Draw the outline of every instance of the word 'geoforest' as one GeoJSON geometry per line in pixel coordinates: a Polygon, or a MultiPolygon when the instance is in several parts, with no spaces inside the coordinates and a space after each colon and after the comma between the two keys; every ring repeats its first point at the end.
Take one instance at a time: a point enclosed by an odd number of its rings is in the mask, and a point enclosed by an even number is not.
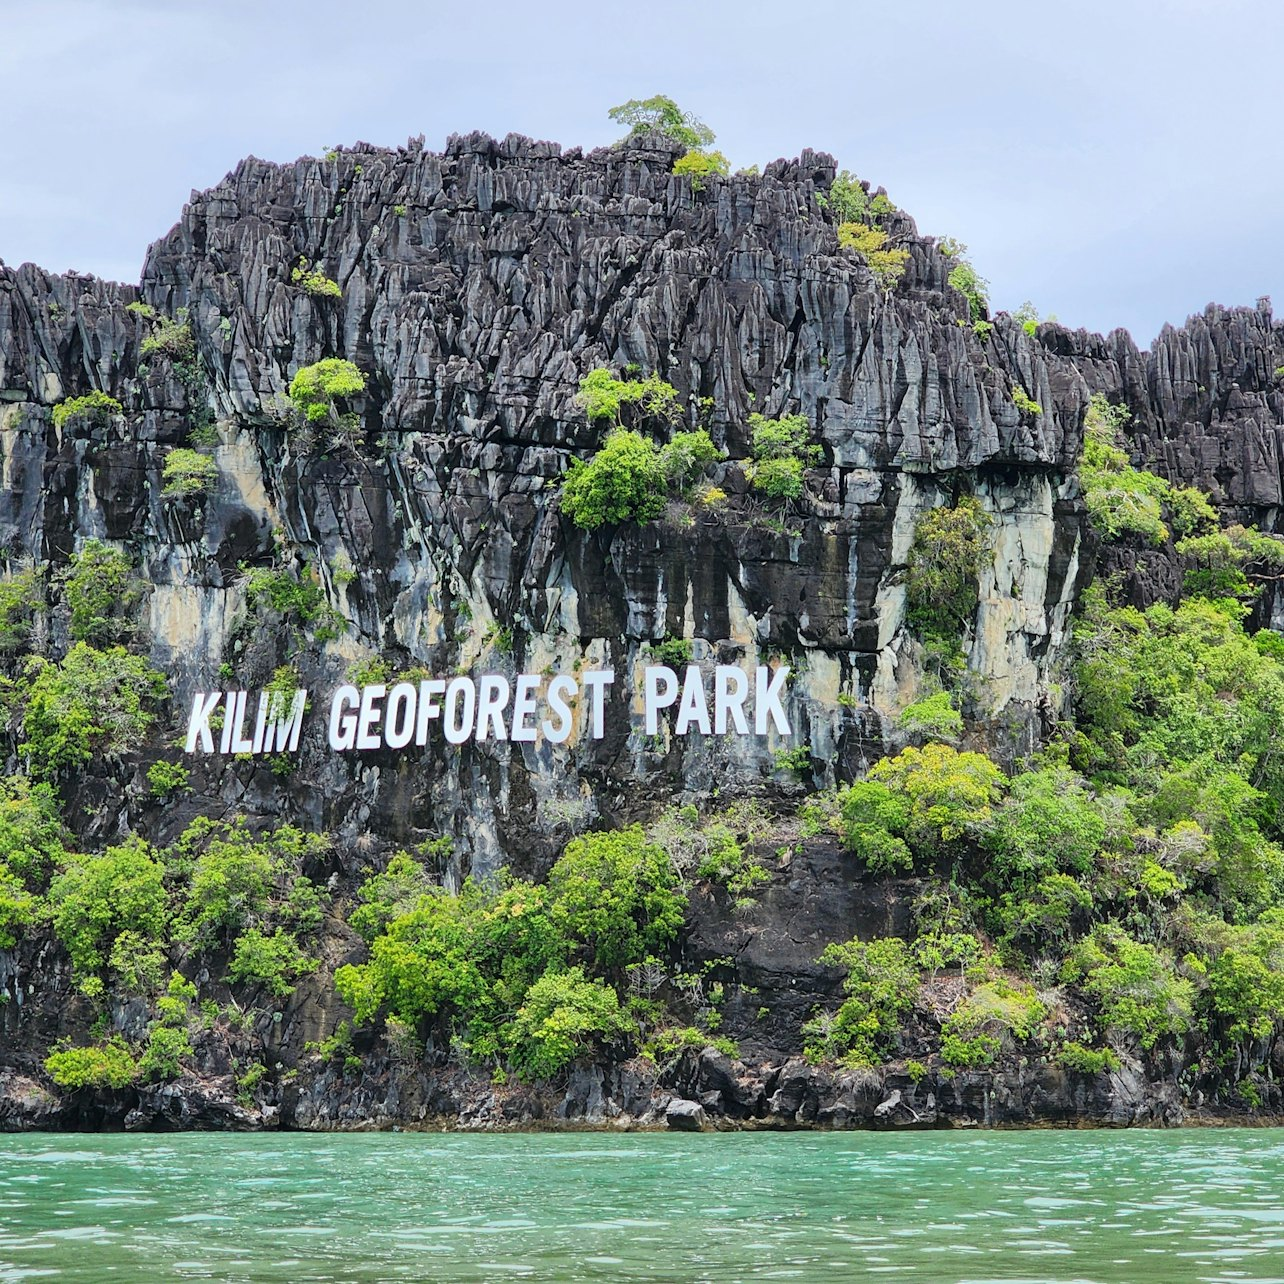
{"type": "MultiPolygon", "coordinates": [[[[616,679],[611,669],[568,675],[519,674],[512,680],[500,674],[338,687],[331,700],[328,719],[328,746],[335,751],[391,749],[427,745],[432,722],[439,722],[445,740],[453,745],[490,739],[532,743],[541,737],[558,745],[570,739],[578,724],[597,740],[605,735],[606,694],[616,679]]],[[[712,691],[701,667],[690,664],[682,675],[666,665],[645,667],[642,694],[646,735],[658,734],[661,711],[676,707],[672,733],[758,735],[792,733],[781,699],[790,668],[757,666],[751,687],[749,674],[737,666],[717,665],[712,670],[712,691]]],[[[255,715],[247,720],[250,696],[246,691],[199,693],[194,697],[185,746],[186,753],[214,753],[215,720],[221,706],[218,753],[265,754],[297,751],[308,695],[301,688],[291,693],[260,692],[255,715]]]]}

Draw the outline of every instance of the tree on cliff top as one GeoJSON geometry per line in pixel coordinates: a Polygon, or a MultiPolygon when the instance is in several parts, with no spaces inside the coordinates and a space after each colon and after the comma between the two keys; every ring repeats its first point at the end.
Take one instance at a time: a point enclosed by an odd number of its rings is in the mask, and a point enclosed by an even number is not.
{"type": "Polygon", "coordinates": [[[714,142],[716,136],[710,128],[692,114],[683,111],[672,99],[661,94],[642,100],[632,100],[609,109],[608,116],[618,123],[629,127],[628,137],[657,132],[691,150],[706,147],[714,142]]]}

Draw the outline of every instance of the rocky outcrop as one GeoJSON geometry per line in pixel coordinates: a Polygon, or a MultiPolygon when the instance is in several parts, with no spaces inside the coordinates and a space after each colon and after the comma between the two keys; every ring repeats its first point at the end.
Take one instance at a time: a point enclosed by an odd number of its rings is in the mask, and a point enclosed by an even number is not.
{"type": "MultiPolygon", "coordinates": [[[[356,757],[322,752],[315,718],[291,776],[228,758],[197,759],[191,796],[162,808],[142,788],[143,771],[176,729],[163,725],[145,754],[85,772],[68,810],[86,846],[136,832],[167,842],[198,813],[293,821],[337,835],[331,876],[342,889],[391,846],[445,834],[456,840],[446,880],[506,865],[539,874],[575,832],[650,815],[666,803],[740,794],[789,797],[776,750],[808,745],[812,784],[851,778],[887,748],[895,716],[921,689],[921,647],[904,626],[906,559],[918,518],[962,493],[975,494],[993,519],[995,559],[984,569],[969,662],[981,679],[969,735],[1002,758],[1028,751],[1058,712],[1070,614],[1095,562],[1074,474],[1087,398],[1099,390],[1130,406],[1134,457],[1179,482],[1205,487],[1229,515],[1276,530],[1283,474],[1284,340],[1269,309],[1210,309],[1141,352],[1122,331],[1103,338],[1045,323],[1032,335],[1005,315],[978,334],[938,247],[898,211],[887,230],[910,254],[904,281],[885,296],[818,199],[834,177],[833,158],[815,153],[701,187],[671,173],[675,149],[655,136],[587,154],[520,137],[465,136],[444,150],[355,148],[282,166],[250,158],[211,191],[195,194],[174,229],[150,249],[139,288],[0,265],[0,545],[10,567],[33,558],[55,570],[91,535],[129,549],[144,583],[151,659],[171,677],[175,711],[225,673],[254,688],[289,660],[312,691],[332,689],[352,665],[379,655],[391,670],[553,672],[605,665],[635,675],[658,640],[689,638],[698,664],[789,663],[792,740],[643,734],[630,724],[628,681],[614,687],[608,736],[560,745],[485,742],[356,757]],[[558,478],[601,439],[574,402],[579,380],[597,365],[655,371],[678,389],[689,425],[704,425],[728,456],[711,479],[727,496],[714,510],[676,504],[657,522],[582,532],[558,510],[558,478]],[[304,449],[284,396],[299,367],[331,355],[355,362],[367,379],[354,442],[329,451],[304,449]],[[796,505],[765,511],[745,479],[750,414],[805,414],[823,451],[796,505]],[[245,571],[275,565],[313,577],[343,627],[297,650],[288,630],[248,618],[245,571]],[[209,444],[218,479],[203,499],[165,498],[162,463],[197,430],[209,444]],[[53,405],[94,388],[118,398],[125,413],[105,423],[53,422],[53,405]],[[178,359],[153,343],[156,324],[137,303],[190,326],[195,355],[178,359]],[[336,281],[339,297],[311,294],[294,279],[300,262],[336,281]],[[1017,409],[1016,388],[1040,409],[1017,409]]],[[[667,1119],[666,1092],[711,1118],[807,1123],[1144,1117],[1154,1094],[1049,1075],[935,1084],[829,1077],[797,1060],[799,1024],[836,978],[814,961],[827,941],[905,925],[909,898],[861,884],[832,845],[800,841],[750,915],[712,901],[692,916],[691,958],[731,958],[740,984],[759,988],[766,1020],[726,1013],[753,1070],[708,1053],[669,1082],[578,1077],[560,1100],[477,1090],[476,1084],[378,1062],[351,1084],[334,1066],[248,1107],[214,1051],[197,1082],[109,1106],[128,1126],[345,1126],[427,1120],[667,1119]]],[[[64,960],[35,948],[0,965],[5,1032],[44,1046],[75,1024],[64,960]]],[[[5,1124],[62,1120],[20,1051],[8,1055],[5,1124]]],[[[271,1042],[294,1060],[338,1019],[306,984],[271,1042]]],[[[1171,562],[1137,549],[1126,567],[1143,598],[1163,597],[1171,562]]],[[[54,656],[67,646],[66,609],[56,604],[45,641],[54,656]]],[[[330,968],[361,948],[337,923],[329,939],[330,968]]]]}

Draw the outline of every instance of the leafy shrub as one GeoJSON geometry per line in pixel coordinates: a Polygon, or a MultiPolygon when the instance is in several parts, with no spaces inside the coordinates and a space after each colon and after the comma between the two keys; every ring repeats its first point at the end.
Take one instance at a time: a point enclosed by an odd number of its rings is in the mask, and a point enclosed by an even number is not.
{"type": "Polygon", "coordinates": [[[366,389],[365,379],[354,363],[336,358],[327,358],[302,368],[294,375],[289,387],[289,396],[296,410],[309,425],[339,424],[339,415],[336,402],[357,396],[366,389]]]}
{"type": "Polygon", "coordinates": [[[840,246],[857,251],[865,260],[881,289],[888,292],[901,280],[910,258],[908,249],[886,249],[887,234],[882,230],[857,222],[840,223],[837,230],[840,246]]]}
{"type": "Polygon", "coordinates": [[[660,466],[670,486],[685,487],[690,480],[698,476],[708,464],[720,458],[720,453],[707,432],[702,430],[674,433],[669,442],[660,448],[659,457],[660,466]]]}
{"type": "Polygon", "coordinates": [[[957,744],[963,733],[963,719],[953,704],[949,693],[941,691],[911,704],[898,715],[897,726],[911,738],[923,741],[934,740],[950,744],[957,744]]]}
{"type": "Polygon", "coordinates": [[[25,646],[30,638],[36,619],[44,610],[44,597],[41,573],[35,567],[0,576],[0,652],[18,651],[25,646]]]}
{"type": "Polygon", "coordinates": [[[306,259],[301,259],[292,271],[291,279],[294,284],[300,286],[306,294],[313,298],[342,299],[342,291],[338,283],[318,270],[310,269],[306,259]]]}
{"type": "Polygon", "coordinates": [[[1095,1075],[1119,1069],[1121,1064],[1119,1057],[1110,1049],[1091,1049],[1079,1042],[1070,1041],[1063,1045],[1058,1054],[1057,1058],[1061,1065],[1073,1072],[1088,1075],[1095,1075]]]}
{"type": "Polygon", "coordinates": [[[119,401],[100,390],[94,390],[83,396],[63,400],[53,408],[52,418],[55,428],[62,429],[69,421],[80,420],[93,424],[105,424],[111,417],[122,414],[123,408],[119,401]]]}
{"type": "Polygon", "coordinates": [[[0,951],[12,948],[27,927],[38,920],[41,906],[38,898],[28,891],[22,880],[13,873],[8,866],[0,861],[0,951]]]}
{"type": "Polygon", "coordinates": [[[552,1077],[565,1068],[575,1057],[597,1043],[634,1033],[635,1023],[620,1009],[617,992],[597,979],[587,979],[582,970],[576,966],[564,972],[548,971],[529,988],[509,1030],[510,1060],[521,1075],[532,1080],[552,1077]]]}
{"type": "Polygon", "coordinates": [[[88,1087],[118,1089],[127,1087],[135,1081],[140,1071],[124,1041],[117,1037],[95,1046],[87,1047],[67,1047],[51,1053],[44,1062],[45,1068],[57,1086],[74,1090],[88,1087]]]}
{"type": "Polygon", "coordinates": [[[679,638],[667,638],[648,644],[649,653],[657,663],[675,669],[691,664],[693,659],[693,645],[691,639],[679,638]]]}
{"type": "Polygon", "coordinates": [[[847,845],[876,875],[913,867],[913,854],[904,839],[910,820],[910,801],[904,794],[874,780],[857,781],[840,795],[840,811],[842,830],[847,845]]]}
{"type": "Polygon", "coordinates": [[[250,928],[237,938],[227,975],[231,981],[262,984],[275,998],[282,998],[292,993],[294,981],[317,967],[317,960],[307,957],[292,934],[279,927],[270,937],[256,928],[250,928]]]}
{"type": "Polygon", "coordinates": [[[1087,874],[1107,835],[1107,823],[1101,808],[1083,780],[1067,768],[1054,766],[1013,776],[1004,804],[996,812],[983,841],[994,860],[996,872],[1005,879],[1021,885],[1057,871],[1087,874]]]}
{"type": "Polygon", "coordinates": [[[213,459],[191,448],[181,447],[171,450],[167,455],[164,463],[162,478],[164,484],[162,493],[165,498],[173,498],[203,495],[209,490],[217,476],[218,470],[213,459]]]}
{"type": "Polygon", "coordinates": [[[828,193],[819,193],[816,198],[822,206],[830,211],[838,225],[863,221],[868,213],[869,196],[864,186],[850,171],[843,170],[838,173],[832,183],[828,193]]]}
{"type": "Polygon", "coordinates": [[[955,1066],[974,1067],[992,1064],[1006,1040],[1026,1041],[1032,1038],[1048,1012],[1028,983],[1016,983],[1000,977],[974,988],[946,1019],[942,1026],[942,1059],[955,1066]]]}
{"type": "Polygon", "coordinates": [[[189,1035],[186,1030],[164,1025],[154,1025],[149,1033],[148,1042],[137,1064],[137,1074],[149,1082],[167,1081],[178,1077],[181,1072],[180,1058],[192,1055],[193,1050],[189,1035]]]}
{"type": "Polygon", "coordinates": [[[668,96],[656,95],[642,100],[633,99],[609,109],[608,114],[610,119],[628,128],[630,137],[656,132],[687,148],[704,148],[712,144],[716,137],[712,130],[693,115],[685,112],[668,96]]]}
{"type": "Polygon", "coordinates": [[[101,974],[119,934],[131,931],[147,942],[162,942],[168,922],[167,898],[163,882],[164,870],[144,841],[134,838],[122,845],[108,848],[102,855],[71,857],[65,869],[52,880],[49,895],[54,930],[71,959],[79,987],[88,994],[102,992],[101,974]]]}
{"type": "Polygon", "coordinates": [[[821,962],[848,970],[843,984],[848,997],[833,1018],[818,1016],[804,1025],[805,1055],[812,1061],[833,1057],[853,1066],[875,1065],[894,1053],[901,1023],[914,1006],[920,983],[919,969],[906,942],[894,936],[866,942],[856,940],[828,946],[821,956],[821,962]]]}
{"type": "Polygon", "coordinates": [[[730,171],[729,163],[722,151],[691,149],[675,162],[672,171],[675,175],[690,177],[693,191],[698,192],[703,189],[705,179],[711,175],[727,176],[730,171]]]}
{"type": "Polygon", "coordinates": [[[166,680],[139,657],[117,646],[101,652],[82,642],[75,645],[60,665],[32,660],[27,688],[21,749],[34,779],[52,779],[65,769],[81,766],[95,753],[113,756],[136,748],[155,718],[146,706],[167,696],[166,680]]]}
{"type": "Polygon", "coordinates": [[[383,872],[372,876],[358,889],[357,898],[361,903],[349,914],[349,925],[369,943],[385,931],[392,920],[409,912],[433,885],[426,871],[409,853],[403,851],[394,855],[383,872]]]}
{"type": "Polygon", "coordinates": [[[958,262],[949,274],[948,284],[966,297],[969,311],[969,319],[974,323],[983,320],[988,303],[988,282],[978,274],[974,267],[964,259],[958,262]]]}
{"type": "Polygon", "coordinates": [[[90,538],[71,559],[63,578],[65,600],[70,609],[69,629],[72,638],[99,646],[125,640],[135,632],[134,614],[142,589],[132,575],[131,563],[127,554],[90,538]]]}
{"type": "Polygon", "coordinates": [[[179,364],[189,362],[195,354],[195,342],[185,309],[176,318],[162,317],[157,320],[155,330],[140,344],[140,356],[145,360],[161,356],[179,364]]]}
{"type": "Polygon", "coordinates": [[[180,763],[166,760],[159,760],[150,766],[147,773],[147,778],[151,794],[159,799],[167,799],[176,793],[186,790],[190,779],[190,771],[180,763]]]}
{"type": "Polygon", "coordinates": [[[770,498],[793,499],[802,495],[804,466],[818,460],[823,454],[821,446],[809,443],[810,423],[805,415],[787,415],[773,420],[755,412],[748,417],[754,462],[747,471],[754,489],[770,498]]]}
{"type": "Polygon", "coordinates": [[[587,529],[627,521],[647,522],[661,515],[666,505],[667,487],[659,451],[653,442],[630,430],[616,429],[608,435],[602,448],[588,461],[572,460],[562,488],[561,508],[577,526],[587,529]]]}
{"type": "Polygon", "coordinates": [[[582,379],[575,400],[590,422],[606,420],[616,427],[622,426],[624,407],[637,407],[640,415],[668,423],[675,421],[682,414],[676,389],[653,373],[644,379],[632,378],[618,381],[605,367],[597,367],[582,379]]]}
{"type": "Polygon", "coordinates": [[[975,497],[963,497],[952,507],[938,507],[927,512],[917,521],[906,570],[907,624],[924,639],[943,639],[952,644],[969,631],[979,602],[979,576],[983,558],[988,550],[989,531],[993,521],[975,497]]]}
{"type": "Polygon", "coordinates": [[[958,751],[944,744],[928,744],[921,749],[909,747],[893,758],[882,759],[870,770],[868,780],[885,786],[908,803],[906,833],[912,844],[931,848],[939,847],[985,828],[991,818],[994,804],[998,802],[1007,783],[1001,771],[982,754],[958,751]]]}
{"type": "Polygon", "coordinates": [[[1027,394],[1025,390],[1020,385],[1014,384],[1012,391],[1012,401],[1020,413],[1037,416],[1043,413],[1041,405],[1027,394]]]}
{"type": "Polygon", "coordinates": [[[588,834],[572,840],[549,873],[550,914],[566,934],[581,943],[580,951],[587,963],[598,973],[618,972],[639,959],[662,953],[682,925],[686,903],[664,848],[647,841],[640,825],[625,829],[588,834]]]}
{"type": "Polygon", "coordinates": [[[1177,975],[1170,960],[1153,946],[1136,941],[1116,926],[1103,926],[1074,947],[1062,968],[1062,980],[1076,983],[1098,1005],[1098,1023],[1104,1031],[1126,1032],[1137,1037],[1143,1049],[1152,1049],[1162,1038],[1183,1034],[1190,1026],[1194,994],[1190,981],[1177,975]]]}
{"type": "Polygon", "coordinates": [[[16,775],[0,778],[0,863],[31,887],[42,887],[49,873],[60,865],[65,857],[64,832],[54,792],[48,784],[32,782],[23,776],[16,775]]]}

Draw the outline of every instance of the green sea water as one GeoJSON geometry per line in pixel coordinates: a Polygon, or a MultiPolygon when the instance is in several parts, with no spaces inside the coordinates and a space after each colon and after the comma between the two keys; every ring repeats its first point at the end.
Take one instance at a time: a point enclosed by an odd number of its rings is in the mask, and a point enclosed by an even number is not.
{"type": "Polygon", "coordinates": [[[760,1279],[1081,1282],[1284,1282],[1284,1130],[947,1133],[892,1134],[672,1134],[50,1135],[0,1136],[0,1280],[104,1281],[646,1280],[727,1281],[760,1279]]]}

